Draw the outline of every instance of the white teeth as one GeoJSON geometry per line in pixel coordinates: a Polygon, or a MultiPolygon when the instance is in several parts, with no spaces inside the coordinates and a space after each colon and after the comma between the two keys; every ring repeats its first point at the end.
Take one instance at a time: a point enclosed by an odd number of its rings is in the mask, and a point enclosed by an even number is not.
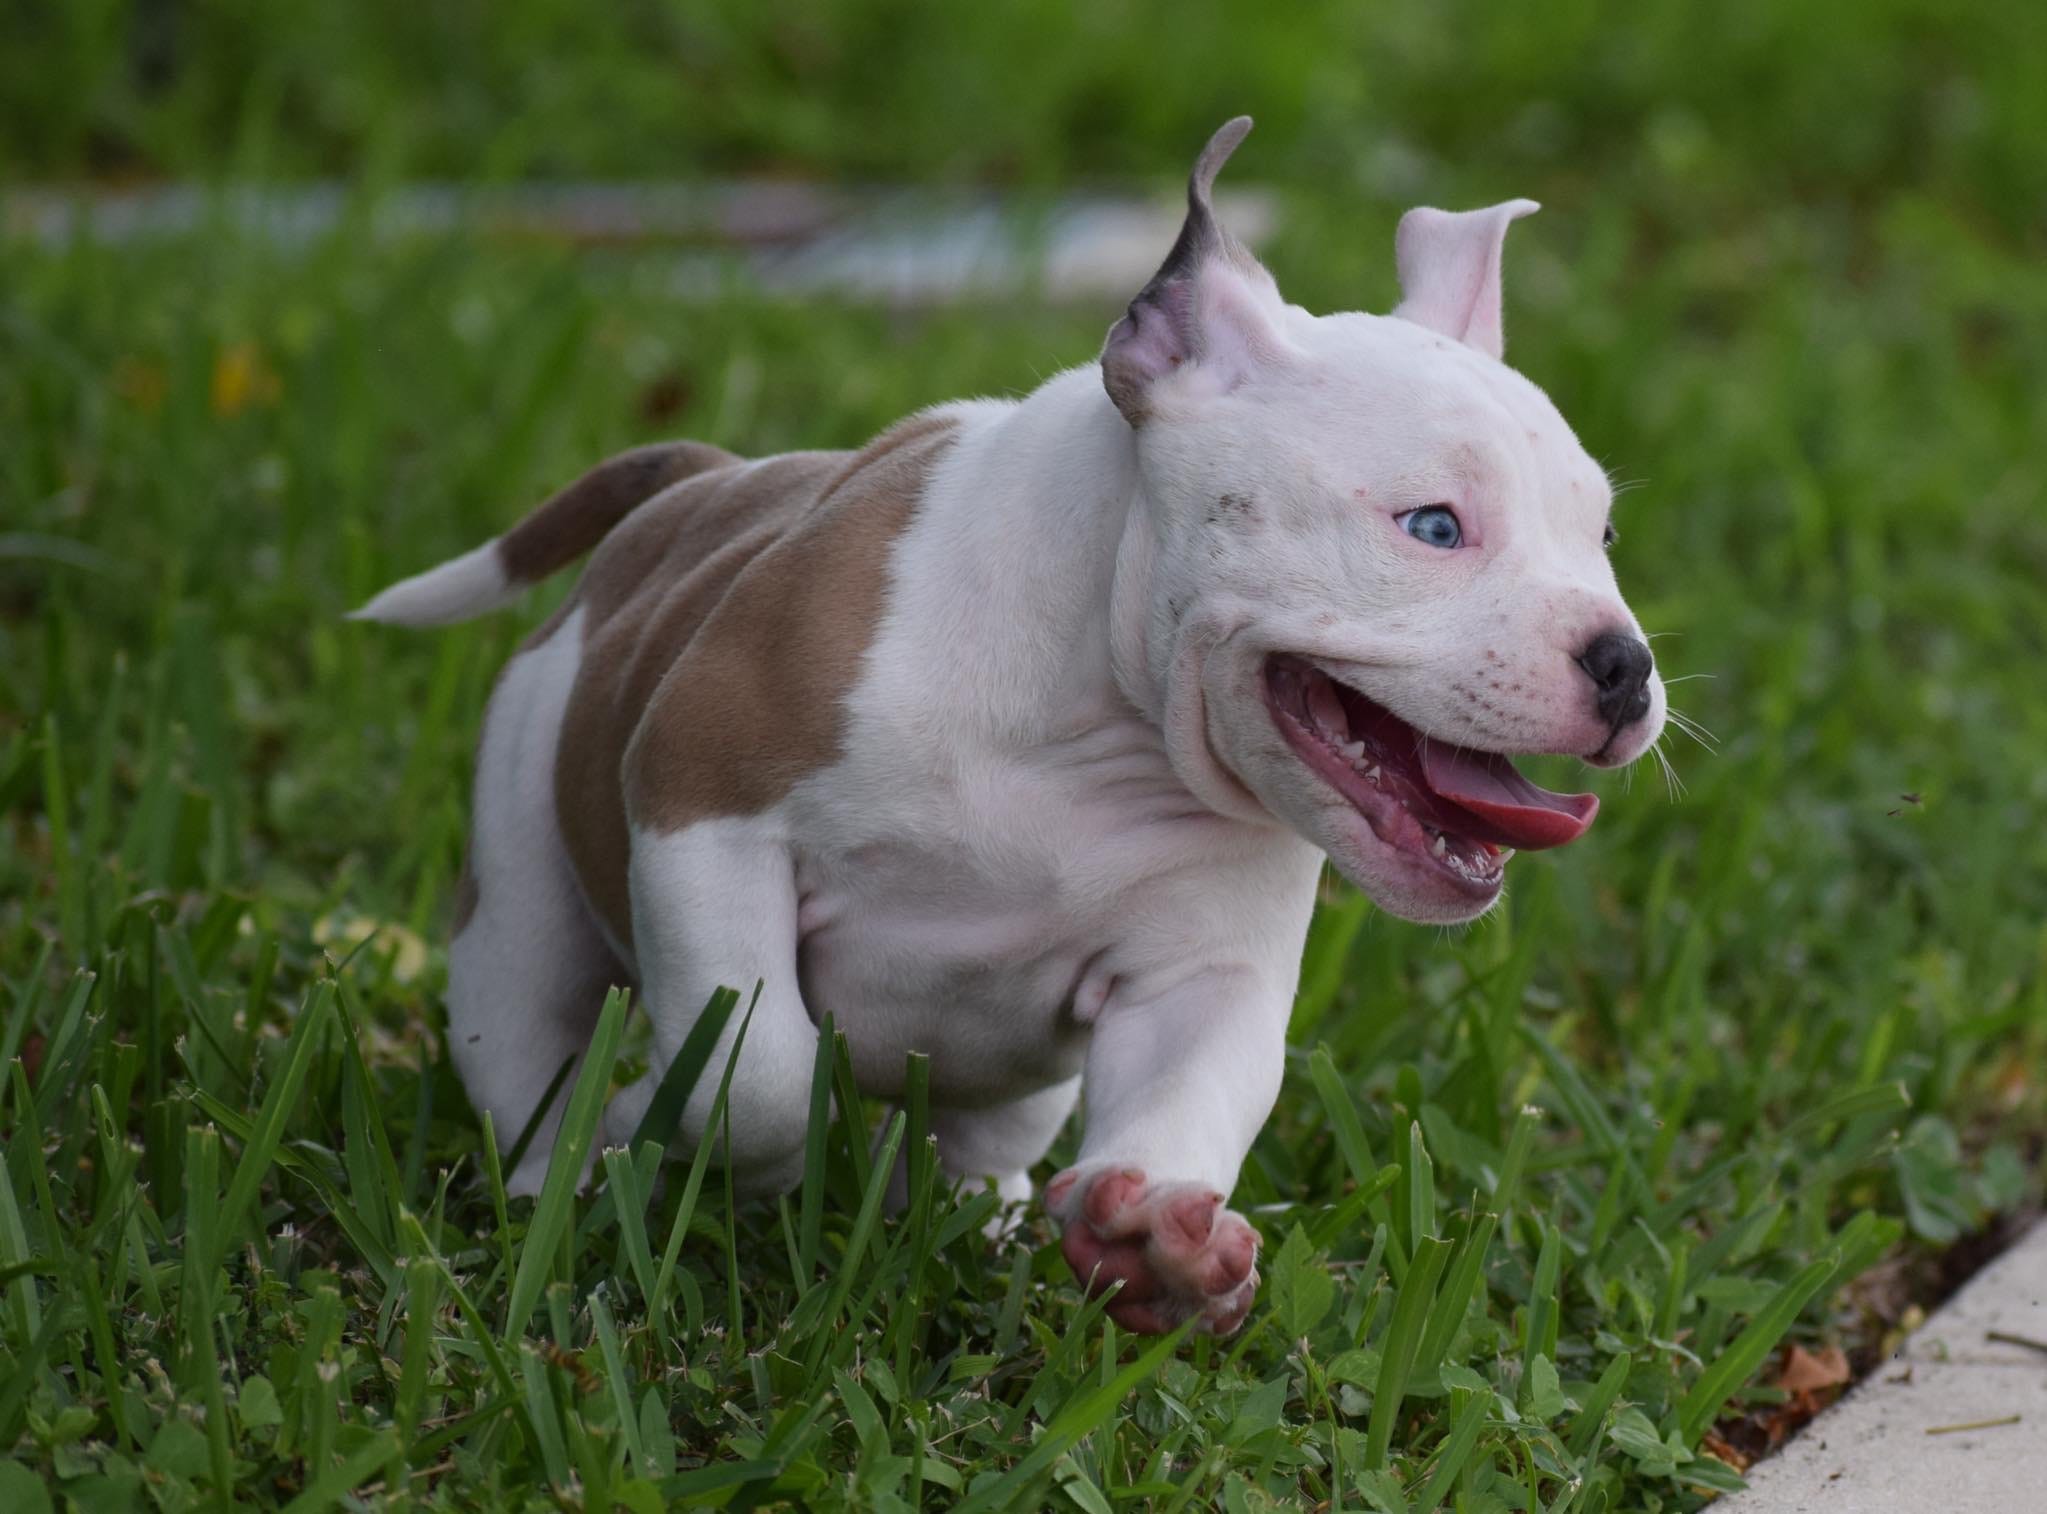
{"type": "Polygon", "coordinates": [[[1447,838],[1443,833],[1437,833],[1430,844],[1430,851],[1436,858],[1443,858],[1447,849],[1447,838]]]}
{"type": "Polygon", "coordinates": [[[1365,750],[1365,744],[1361,741],[1352,741],[1347,743],[1340,744],[1337,749],[1349,761],[1356,762],[1362,757],[1365,750]]]}
{"type": "Polygon", "coordinates": [[[1381,777],[1381,769],[1376,763],[1364,769],[1364,775],[1370,782],[1377,784],[1381,777]]]}

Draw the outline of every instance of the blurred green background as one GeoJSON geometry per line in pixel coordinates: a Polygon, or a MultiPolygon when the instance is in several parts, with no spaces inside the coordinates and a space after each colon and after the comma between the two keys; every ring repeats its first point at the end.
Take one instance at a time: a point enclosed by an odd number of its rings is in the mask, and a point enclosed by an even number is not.
{"type": "Polygon", "coordinates": [[[2029,6],[1907,0],[1640,7],[1571,0],[1538,8],[1471,3],[1407,6],[1115,1],[1079,6],[1012,0],[965,6],[934,0],[864,0],[854,5],[629,3],[585,8],[537,0],[287,7],[247,0],[14,0],[0,82],[11,171],[24,177],[380,174],[455,177],[666,177],[741,170],[1043,185],[1182,170],[1189,144],[1240,110],[1258,117],[1260,176],[1330,192],[1373,193],[1388,152],[1419,153],[1432,189],[1446,167],[1463,177],[1512,179],[1531,194],[1627,197],[1675,223],[1754,218],[1759,202],[1860,208],[1921,189],[2005,235],[2034,231],[2046,183],[2047,75],[2041,20],[2029,6]]]}
{"type": "MultiPolygon", "coordinates": [[[[1615,566],[1685,709],[1718,743],[1669,742],[1683,795],[1649,772],[1606,780],[1600,825],[1568,852],[1520,860],[1507,908],[1456,937],[1376,919],[1339,896],[1316,928],[1287,1092],[1244,1177],[1245,1203],[1329,1204],[1347,1180],[1303,1059],[1323,1042],[1382,1156],[1425,1120],[1447,1207],[1484,1188],[1517,1107],[1545,1105],[1539,1213],[1508,1216],[1461,1351],[1485,1375],[1529,1310],[1536,1257],[1559,1246],[1566,1386],[1636,1349],[1628,1395],[1657,1419],[1697,1375],[1681,1353],[1642,1342],[1674,1310],[1703,1356],[1859,1211],[1899,1218],[1926,1249],[2038,1204],[2047,1096],[2047,514],[2047,7],[1980,3],[1260,5],[1215,3],[452,4],[0,0],[0,873],[1,1057],[64,1042],[56,988],[81,964],[102,973],[90,1059],[117,1092],[122,1042],[148,1044],[153,1072],[128,1071],[158,1256],[174,1256],[194,1088],[238,1106],[291,1009],[353,940],[383,932],[353,967],[407,1205],[425,1209],[439,1168],[463,1161],[450,1232],[497,1235],[474,1165],[477,1132],[437,1046],[439,945],[461,856],[471,743],[490,678],[542,606],[429,637],[344,625],[338,615],[380,585],[476,544],[598,457],[639,440],[689,434],[747,452],[857,443],[911,408],[964,393],[1015,393],[1094,352],[1120,300],[788,298],[725,266],[709,290],[677,268],[711,243],[378,227],[376,208],[405,184],[757,178],[1045,205],[1076,189],[1171,197],[1208,132],[1239,111],[1259,122],[1225,182],[1271,188],[1280,216],[1264,255],[1289,297],[1314,309],[1390,307],[1392,228],[1407,205],[1543,201],[1507,249],[1508,350],[1624,483],[1615,566]],[[184,233],[119,240],[28,232],[18,190],[333,181],[343,186],[338,225],[303,239],[262,234],[217,207],[184,233]],[[1797,1117],[1895,1081],[1912,1101],[1894,1133],[1874,1114],[1823,1144],[1797,1117]],[[1688,1284],[1667,1248],[1734,1236],[1688,1284]]],[[[1057,1373],[974,1311],[1002,1281],[961,1285],[938,1342],[1003,1360],[1017,1403],[1057,1373]]],[[[1594,1483],[1621,1508],[1688,1507],[1697,1490],[1648,1451],[1594,1450],[1594,1483]]],[[[1872,1351],[1896,1313],[1835,1288],[1800,1314],[1799,1333],[1872,1351]]],[[[294,1132],[342,1147],[340,1053],[329,1047],[294,1132]]],[[[1265,1489],[1307,1476],[1245,1439],[1209,1469],[1265,1489]]],[[[133,1352],[174,1351],[164,1316],[130,1299],[115,1321],[133,1352]]],[[[742,1220],[740,1248],[757,1276],[784,1265],[771,1220],[742,1220]]],[[[723,1379],[675,1388],[675,1413],[722,1425],[723,1379]]],[[[1188,1403],[1241,1388],[1235,1365],[1174,1388],[1188,1403]]],[[[1291,1397],[1275,1435],[1311,1442],[1320,1410],[1291,1397]]],[[[61,1164],[50,1216],[100,1201],[61,1164]]],[[[1514,1436],[1489,1425],[1474,1465],[1515,1466],[1514,1436]]],[[[43,1234],[20,1142],[9,1146],[29,1235],[43,1234]]],[[[1289,1344],[1266,1331],[1240,1370],[1279,1371],[1289,1344]]],[[[83,1153],[91,1121],[49,1127],[58,1156],[83,1153]]],[[[1410,1426],[1412,1484],[1445,1422],[1410,1426]]],[[[739,1455],[719,1428],[689,1453],[739,1455]]],[[[1344,1308],[1373,1281],[1341,1272],[1344,1308]]]]}

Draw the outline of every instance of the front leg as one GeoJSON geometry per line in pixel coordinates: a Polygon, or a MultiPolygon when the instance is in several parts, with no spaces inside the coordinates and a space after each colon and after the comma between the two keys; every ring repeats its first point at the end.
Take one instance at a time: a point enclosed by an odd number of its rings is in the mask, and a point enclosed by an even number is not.
{"type": "Polygon", "coordinates": [[[1257,1231],[1224,1203],[1246,1154],[1275,1101],[1281,1079],[1292,976],[1236,967],[1215,969],[1137,998],[1110,1001],[1097,1023],[1085,1070],[1086,1125],[1079,1161],[1047,1185],[1045,1207],[1063,1226],[1062,1247],[1077,1276],[1093,1293],[1123,1283],[1108,1313],[1128,1329],[1159,1334],[1193,1317],[1204,1331],[1227,1335],[1239,1326],[1256,1292],[1257,1231]]]}
{"type": "Polygon", "coordinates": [[[660,1080],[715,989],[732,986],[741,996],[685,1106],[680,1133],[692,1149],[708,1136],[712,1103],[744,1021],[745,1039],[734,1068],[726,1106],[731,1148],[725,1154],[739,1190],[753,1195],[785,1191],[801,1178],[817,1032],[802,1001],[797,975],[797,903],[792,861],[786,849],[763,823],[748,818],[701,821],[673,833],[634,832],[630,862],[634,941],[644,1004],[653,1032],[652,1069],[647,1077],[617,1093],[606,1116],[608,1139],[628,1140],[660,1080]]]}

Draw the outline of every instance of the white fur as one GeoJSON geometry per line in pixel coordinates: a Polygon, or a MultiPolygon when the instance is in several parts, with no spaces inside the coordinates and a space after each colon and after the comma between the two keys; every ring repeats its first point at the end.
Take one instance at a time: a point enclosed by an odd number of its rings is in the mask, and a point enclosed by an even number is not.
{"type": "Polygon", "coordinates": [[[391,585],[349,614],[348,618],[421,628],[452,624],[515,602],[530,586],[508,579],[494,540],[426,571],[391,585]]]}
{"type": "MultiPolygon", "coordinates": [[[[730,1157],[750,1188],[788,1184],[800,1165],[818,1015],[828,1010],[849,1037],[862,1088],[894,1095],[907,1051],[929,1055],[936,1130],[950,1171],[987,1174],[1015,1193],[1086,1081],[1083,1173],[1121,1166],[1226,1192],[1279,1087],[1286,1021],[1323,853],[1390,911],[1425,921],[1468,918],[1476,911],[1391,850],[1289,750],[1261,696],[1261,668],[1273,652],[1314,658],[1430,734],[1489,751],[1579,753],[1608,766],[1640,755],[1663,723],[1660,683],[1648,717],[1616,734],[1599,722],[1578,653],[1601,630],[1634,630],[1599,540],[1611,500],[1606,481],[1541,391],[1496,360],[1498,235],[1517,206],[1476,222],[1427,222],[1402,265],[1416,307],[1472,339],[1397,317],[1308,315],[1241,270],[1183,307],[1229,324],[1188,349],[1221,356],[1161,367],[1132,429],[1091,365],[1057,376],[1021,401],[953,405],[957,433],[894,554],[889,606],[846,704],[843,755],[766,813],[632,835],[631,883],[637,972],[663,1066],[714,988],[761,989],[732,1087],[730,1157]],[[1465,523],[1467,546],[1446,552],[1415,541],[1396,522],[1406,510],[1447,501],[1465,523]]],[[[463,1075],[494,1110],[546,1080],[588,1008],[540,958],[594,964],[594,929],[570,907],[545,786],[574,620],[510,669],[487,722],[476,809],[482,912],[457,944],[451,1000],[457,1030],[495,1015],[520,1071],[467,1056],[463,1075]]],[[[379,596],[362,613],[421,620],[493,590],[466,558],[379,596]]],[[[610,1120],[615,1139],[637,1120],[650,1084],[623,1092],[610,1120]]],[[[685,1136],[705,1138],[709,1078],[685,1115],[685,1136]]]]}
{"type": "MultiPolygon", "coordinates": [[[[448,1002],[450,1052],[478,1111],[490,1111],[500,1149],[509,1151],[565,1059],[584,1052],[609,985],[624,976],[586,909],[563,842],[554,805],[554,769],[563,712],[580,658],[582,611],[577,609],[541,646],[520,653],[507,665],[487,709],[477,768],[469,862],[479,898],[475,914],[451,944],[448,1002]]],[[[538,1192],[573,1079],[558,1094],[506,1186],[513,1194],[538,1192]]]]}
{"type": "Polygon", "coordinates": [[[1535,201],[1518,199],[1476,211],[1453,213],[1425,207],[1413,209],[1403,217],[1396,235],[1396,254],[1404,298],[1393,314],[1472,346],[1493,359],[1501,358],[1503,347],[1500,264],[1505,234],[1511,222],[1540,209],[1535,201]]]}
{"type": "MultiPolygon", "coordinates": [[[[816,1032],[807,1015],[796,974],[797,912],[791,858],[774,837],[779,827],[770,818],[707,821],[671,835],[634,834],[630,866],[634,943],[644,1004],[652,1021],[656,1068],[672,1061],[697,1014],[719,986],[731,986],[740,993],[740,1008],[729,1020],[685,1108],[682,1135],[692,1147],[705,1138],[717,1086],[744,1022],[745,1039],[733,1072],[728,1109],[731,1165],[743,1190],[773,1192],[790,1185],[801,1172],[816,1032]]],[[[608,1138],[623,1145],[644,1110],[652,1078],[623,1093],[607,1117],[608,1138]]]]}

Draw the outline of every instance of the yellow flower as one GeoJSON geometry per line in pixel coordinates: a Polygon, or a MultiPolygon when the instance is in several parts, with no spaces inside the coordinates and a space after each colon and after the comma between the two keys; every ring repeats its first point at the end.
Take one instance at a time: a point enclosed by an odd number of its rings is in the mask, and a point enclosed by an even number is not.
{"type": "Polygon", "coordinates": [[[277,374],[266,362],[260,349],[252,342],[238,342],[223,348],[217,355],[211,381],[211,402],[214,413],[223,418],[235,416],[251,406],[271,404],[276,400],[280,386],[277,374]]]}

